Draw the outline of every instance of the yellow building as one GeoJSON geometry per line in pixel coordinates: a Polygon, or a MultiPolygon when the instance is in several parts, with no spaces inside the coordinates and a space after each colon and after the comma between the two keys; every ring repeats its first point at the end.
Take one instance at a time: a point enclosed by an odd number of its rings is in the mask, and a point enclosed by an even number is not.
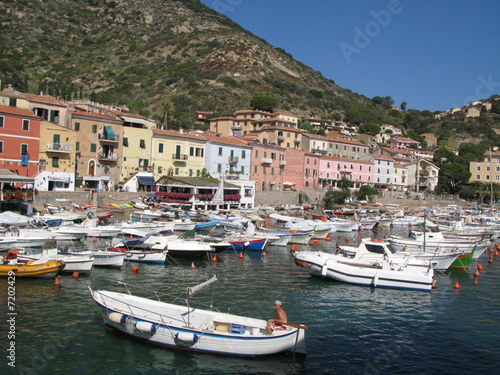
{"type": "Polygon", "coordinates": [[[488,151],[483,154],[484,158],[483,162],[470,162],[470,174],[471,172],[470,182],[479,181],[485,183],[493,183],[500,184],[500,151],[488,151]]]}
{"type": "Polygon", "coordinates": [[[155,172],[160,176],[165,175],[179,177],[198,177],[202,175],[202,172],[205,167],[205,147],[207,140],[199,134],[195,133],[185,133],[181,131],[153,129],[151,160],[155,168],[155,172]]]}

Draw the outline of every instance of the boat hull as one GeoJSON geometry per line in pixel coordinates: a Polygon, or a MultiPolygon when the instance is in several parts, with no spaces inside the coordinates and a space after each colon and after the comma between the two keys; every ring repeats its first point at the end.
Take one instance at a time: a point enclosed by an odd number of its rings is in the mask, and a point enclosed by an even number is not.
{"type": "Polygon", "coordinates": [[[266,320],[241,317],[230,314],[224,314],[212,311],[190,308],[189,318],[187,312],[188,308],[180,306],[123,294],[105,291],[91,291],[93,298],[98,305],[105,325],[118,330],[136,338],[142,339],[154,344],[174,349],[225,355],[248,356],[256,356],[269,355],[289,351],[295,351],[299,353],[305,353],[305,337],[304,330],[290,327],[285,331],[275,331],[270,335],[266,334],[266,320]]]}
{"type": "Polygon", "coordinates": [[[167,256],[167,251],[148,251],[128,250],[120,248],[110,248],[110,251],[122,252],[125,256],[124,260],[131,262],[148,263],[161,264],[165,264],[167,256]]]}
{"type": "Polygon", "coordinates": [[[0,265],[0,277],[14,276],[17,277],[42,277],[49,278],[54,276],[58,274],[65,267],[65,263],[61,261],[56,261],[53,260],[40,264],[31,265],[29,261],[27,264],[5,265],[0,265]]]}
{"type": "Polygon", "coordinates": [[[294,254],[295,262],[298,266],[304,267],[312,275],[331,279],[342,282],[356,285],[383,288],[403,289],[423,291],[427,292],[431,290],[433,281],[433,270],[422,268],[420,272],[404,272],[398,267],[384,267],[383,263],[373,262],[359,262],[344,260],[326,253],[318,252],[310,252],[297,252],[294,254]]]}

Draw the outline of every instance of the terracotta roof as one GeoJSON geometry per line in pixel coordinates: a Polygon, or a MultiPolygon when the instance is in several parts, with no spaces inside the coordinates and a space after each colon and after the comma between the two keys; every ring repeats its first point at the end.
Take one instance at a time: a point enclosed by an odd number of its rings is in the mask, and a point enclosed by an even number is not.
{"type": "Polygon", "coordinates": [[[0,113],[10,114],[13,115],[27,117],[35,118],[41,120],[41,118],[32,113],[30,110],[15,107],[7,106],[0,105],[0,113]]]}
{"type": "Polygon", "coordinates": [[[410,138],[400,136],[396,136],[391,139],[393,139],[400,142],[415,143],[421,143],[417,141],[410,138]]]}
{"type": "Polygon", "coordinates": [[[201,136],[205,138],[211,142],[214,142],[239,146],[245,146],[250,147],[246,141],[238,138],[239,137],[227,136],[219,136],[213,133],[202,133],[201,136]]]}
{"type": "Polygon", "coordinates": [[[184,132],[182,133],[178,131],[174,130],[154,129],[152,129],[153,135],[161,135],[180,138],[193,139],[205,142],[206,140],[202,135],[194,133],[189,133],[184,132]]]}
{"type": "Polygon", "coordinates": [[[78,111],[69,111],[69,112],[73,117],[73,115],[78,116],[83,116],[92,118],[107,119],[105,120],[119,121],[123,122],[123,120],[118,119],[115,117],[113,117],[102,115],[89,112],[77,110],[78,111]]]}
{"type": "Polygon", "coordinates": [[[341,143],[345,143],[349,144],[362,146],[367,147],[367,145],[361,142],[354,139],[346,138],[341,136],[337,136],[330,139],[334,142],[341,143]]]}
{"type": "Polygon", "coordinates": [[[337,161],[352,162],[366,164],[373,164],[373,162],[366,160],[356,159],[344,158],[335,156],[331,156],[321,155],[321,159],[327,159],[337,161]]]}

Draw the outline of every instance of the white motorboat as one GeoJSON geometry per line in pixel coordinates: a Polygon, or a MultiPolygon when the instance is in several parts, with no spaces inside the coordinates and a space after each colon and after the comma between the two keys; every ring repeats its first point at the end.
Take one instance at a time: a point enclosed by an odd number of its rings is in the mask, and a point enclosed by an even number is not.
{"type": "Polygon", "coordinates": [[[379,242],[379,240],[368,238],[363,238],[358,247],[350,246],[339,246],[340,250],[348,255],[356,256],[356,254],[360,254],[360,258],[366,259],[370,258],[376,260],[382,257],[387,253],[392,253],[391,258],[394,263],[399,256],[403,262],[407,262],[407,259],[417,259],[421,263],[422,261],[429,262],[434,270],[446,271],[450,266],[458,257],[461,253],[453,252],[444,253],[432,251],[426,252],[396,252],[389,243],[385,241],[379,242]]]}
{"type": "Polygon", "coordinates": [[[93,257],[94,261],[93,266],[96,267],[104,267],[121,268],[124,264],[125,257],[125,253],[113,251],[101,250],[86,250],[84,251],[75,251],[74,254],[87,255],[93,257]]]}
{"type": "Polygon", "coordinates": [[[329,278],[339,281],[352,284],[372,287],[404,289],[424,291],[430,291],[433,283],[434,271],[430,262],[393,254],[388,248],[387,244],[375,239],[372,244],[357,248],[355,252],[340,252],[336,255],[319,251],[301,251],[293,253],[296,265],[306,268],[311,275],[329,278]]]}
{"type": "Polygon", "coordinates": [[[19,253],[18,259],[43,261],[54,260],[60,260],[64,261],[65,265],[64,269],[60,272],[71,273],[75,272],[82,273],[89,273],[93,267],[94,259],[92,256],[85,254],[76,254],[67,251],[67,247],[63,245],[60,249],[56,248],[44,249],[40,252],[31,252],[33,251],[19,253]]]}
{"type": "Polygon", "coordinates": [[[10,237],[2,237],[4,236],[0,237],[0,251],[6,251],[12,249],[14,246],[15,248],[16,240],[17,239],[10,237]]]}
{"type": "Polygon", "coordinates": [[[217,280],[215,276],[209,280],[187,290],[186,306],[178,305],[159,301],[159,295],[155,292],[156,300],[140,297],[127,293],[121,293],[105,290],[100,291],[89,288],[92,297],[99,307],[105,325],[130,335],[168,348],[225,355],[250,356],[256,356],[267,355],[290,351],[306,354],[304,330],[308,328],[302,325],[286,324],[284,330],[274,330],[271,334],[267,334],[266,327],[266,320],[258,319],[192,307],[189,298],[199,290],[217,280]]]}

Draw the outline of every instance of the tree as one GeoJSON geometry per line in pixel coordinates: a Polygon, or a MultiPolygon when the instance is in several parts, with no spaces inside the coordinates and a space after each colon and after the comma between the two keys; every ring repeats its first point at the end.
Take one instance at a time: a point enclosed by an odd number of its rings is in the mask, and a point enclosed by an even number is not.
{"type": "Polygon", "coordinates": [[[368,185],[362,185],[359,190],[358,193],[358,199],[361,200],[369,200],[371,197],[376,196],[379,194],[379,190],[376,188],[372,186],[368,185]]]}
{"type": "Polygon", "coordinates": [[[360,125],[359,128],[360,133],[367,134],[374,136],[380,133],[381,128],[380,124],[376,123],[372,121],[369,121],[368,123],[360,125]]]}
{"type": "Polygon", "coordinates": [[[324,197],[324,205],[325,209],[332,209],[335,204],[343,204],[350,198],[351,194],[349,189],[335,190],[332,189],[328,190],[324,197]]]}
{"type": "Polygon", "coordinates": [[[439,181],[438,182],[439,190],[447,193],[454,194],[459,193],[460,189],[460,185],[467,184],[470,178],[471,174],[469,171],[469,166],[461,163],[447,163],[441,166],[439,181]]]}
{"type": "Polygon", "coordinates": [[[402,102],[400,106],[400,108],[402,111],[406,111],[407,105],[407,103],[406,102],[402,102]]]}
{"type": "Polygon", "coordinates": [[[254,110],[259,110],[271,112],[274,112],[274,108],[278,105],[279,101],[279,99],[273,96],[269,95],[257,95],[252,98],[252,99],[250,103],[250,107],[254,110]]]}

